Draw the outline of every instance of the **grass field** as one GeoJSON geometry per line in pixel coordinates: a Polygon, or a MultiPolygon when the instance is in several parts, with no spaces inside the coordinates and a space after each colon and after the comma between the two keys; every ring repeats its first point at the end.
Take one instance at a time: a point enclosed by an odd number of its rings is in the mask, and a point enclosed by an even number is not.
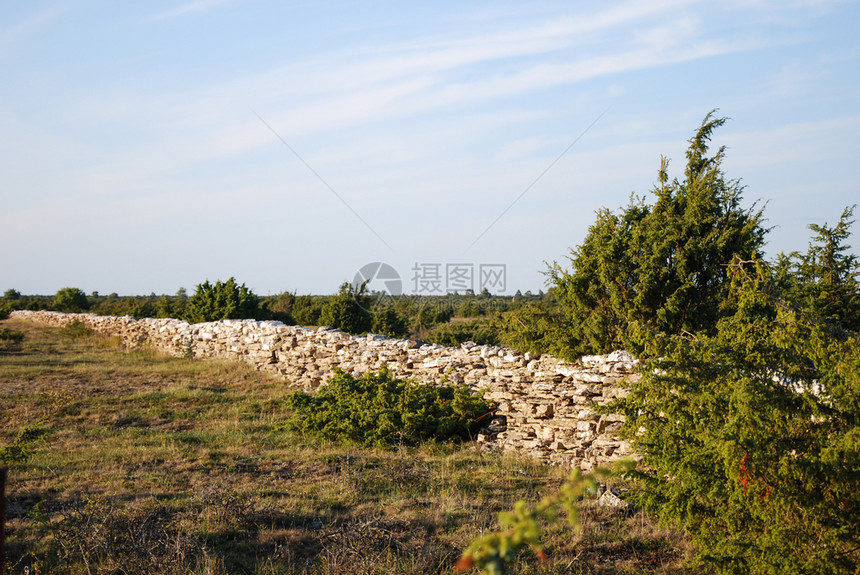
{"type": "MultiPolygon", "coordinates": [[[[321,573],[449,573],[471,539],[496,527],[496,513],[512,508],[517,499],[536,500],[562,483],[567,472],[511,456],[483,455],[468,444],[370,450],[298,436],[280,428],[289,414],[284,402],[289,385],[237,363],[171,358],[146,350],[124,351],[117,340],[76,329],[54,329],[8,320],[0,327],[25,333],[23,341],[0,340],[0,442],[9,467],[6,556],[7,573],[321,573]],[[14,442],[23,428],[27,441],[14,442]]],[[[647,516],[583,506],[581,534],[550,525],[546,539],[547,561],[524,554],[515,569],[520,573],[685,573],[684,561],[692,552],[683,536],[657,527],[647,516]]]]}

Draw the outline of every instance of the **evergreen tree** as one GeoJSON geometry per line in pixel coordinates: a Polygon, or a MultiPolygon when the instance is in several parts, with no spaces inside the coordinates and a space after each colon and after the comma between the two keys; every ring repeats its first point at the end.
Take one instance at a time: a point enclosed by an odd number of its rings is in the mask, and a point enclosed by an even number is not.
{"type": "Polygon", "coordinates": [[[292,314],[293,309],[296,298],[295,294],[288,292],[284,292],[276,296],[271,296],[265,299],[261,303],[261,307],[269,318],[293,326],[296,322],[292,314]]]}
{"type": "Polygon", "coordinates": [[[366,285],[362,284],[358,289],[348,282],[344,282],[339,288],[339,292],[324,305],[319,319],[323,324],[340,329],[352,334],[361,334],[370,331],[372,324],[372,317],[368,310],[370,306],[370,298],[366,292],[366,285]]]}
{"type": "Polygon", "coordinates": [[[324,298],[321,296],[301,295],[296,297],[292,305],[291,313],[295,320],[296,324],[304,326],[310,326],[319,325],[322,309],[324,305],[324,298]]]}
{"type": "Polygon", "coordinates": [[[403,337],[408,334],[408,326],[406,318],[397,313],[393,305],[377,304],[374,308],[372,314],[372,331],[377,334],[383,334],[389,337],[403,337]]]}
{"type": "Polygon", "coordinates": [[[642,375],[621,405],[626,416],[624,431],[643,458],[636,495],[646,509],[683,528],[699,549],[699,559],[727,573],[854,573],[860,566],[860,532],[857,528],[860,506],[860,342],[855,332],[843,338],[816,314],[799,310],[774,297],[775,284],[769,269],[760,263],[755,271],[737,262],[730,270],[732,285],[728,295],[733,313],[721,319],[713,335],[651,336],[642,375]]]}
{"type": "Polygon", "coordinates": [[[661,161],[655,204],[649,205],[641,198],[633,198],[627,208],[618,213],[603,209],[599,212],[582,245],[572,250],[570,271],[555,263],[548,270],[549,282],[554,288],[559,305],[554,336],[564,339],[562,355],[573,359],[585,353],[605,352],[621,347],[640,351],[642,343],[628,327],[632,323],[647,332],[668,333],[711,333],[722,314],[721,305],[727,290],[727,266],[736,256],[748,261],[759,256],[766,232],[762,227],[763,212],[741,207],[743,187],[737,180],[727,180],[722,170],[725,147],[709,157],[708,147],[713,131],[727,121],[711,112],[705,118],[689,145],[684,180],[669,179],[667,159],[661,161]]]}
{"type": "Polygon", "coordinates": [[[626,326],[635,314],[635,305],[641,281],[643,252],[641,246],[647,241],[641,237],[646,230],[644,221],[652,211],[641,199],[631,198],[631,202],[625,210],[618,215],[604,208],[598,212],[596,221],[589,229],[583,244],[573,251],[572,264],[573,270],[569,272],[556,263],[550,269],[549,276],[554,287],[554,296],[558,302],[557,314],[554,318],[555,329],[549,329],[548,334],[556,343],[553,352],[572,359],[587,353],[606,351],[627,347],[626,326]]]}
{"type": "Polygon", "coordinates": [[[812,224],[808,226],[815,234],[806,253],[794,252],[788,256],[781,256],[777,265],[777,272],[781,281],[780,291],[795,305],[806,309],[844,329],[854,331],[860,330],[860,263],[855,255],[847,253],[851,246],[844,244],[850,234],[850,229],[854,222],[852,218],[855,205],[845,208],[835,227],[812,224]]]}
{"type": "Polygon", "coordinates": [[[224,282],[218,281],[213,285],[208,281],[198,285],[194,294],[188,301],[185,312],[184,319],[190,323],[198,323],[214,321],[225,319],[259,319],[260,315],[259,298],[243,284],[239,286],[233,277],[224,282]]]}

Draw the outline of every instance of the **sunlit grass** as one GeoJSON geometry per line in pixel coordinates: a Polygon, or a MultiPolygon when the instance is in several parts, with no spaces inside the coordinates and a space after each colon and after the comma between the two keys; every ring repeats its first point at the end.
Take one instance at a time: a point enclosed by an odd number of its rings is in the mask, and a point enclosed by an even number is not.
{"type": "MultiPolygon", "coordinates": [[[[7,553],[9,573],[92,572],[229,573],[448,573],[469,540],[496,526],[496,513],[511,508],[517,499],[536,500],[562,482],[568,473],[511,455],[482,455],[469,445],[433,444],[367,450],[284,432],[286,383],[236,363],[167,357],[149,350],[126,351],[118,340],[8,321],[4,326],[25,332],[25,340],[0,352],[0,446],[10,443],[21,426],[40,421],[45,430],[26,461],[10,463],[7,553]]],[[[552,552],[546,565],[524,556],[520,573],[676,573],[687,548],[681,536],[658,530],[648,518],[584,512],[586,529],[580,537],[561,529],[552,531],[546,547],[552,552]]]]}

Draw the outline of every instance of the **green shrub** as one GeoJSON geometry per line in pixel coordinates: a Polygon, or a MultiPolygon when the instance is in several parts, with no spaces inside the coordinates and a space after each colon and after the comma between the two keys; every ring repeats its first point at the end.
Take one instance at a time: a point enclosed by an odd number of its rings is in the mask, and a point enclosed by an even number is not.
{"type": "Polygon", "coordinates": [[[268,318],[276,321],[280,321],[287,325],[294,325],[296,321],[293,316],[292,312],[296,298],[295,294],[288,292],[284,292],[278,295],[265,298],[261,303],[261,307],[268,318]]]}
{"type": "Polygon", "coordinates": [[[466,385],[422,385],[413,381],[394,378],[388,370],[384,369],[377,373],[368,373],[356,378],[339,370],[314,396],[299,391],[290,394],[287,399],[295,414],[286,422],[289,429],[334,440],[353,442],[363,446],[387,446],[401,442],[412,444],[428,439],[444,440],[467,437],[479,424],[479,418],[492,410],[492,404],[482,398],[482,394],[474,395],[466,385]]]}
{"type": "Polygon", "coordinates": [[[559,333],[559,306],[554,296],[556,291],[550,290],[547,295],[535,301],[526,300],[517,307],[504,312],[499,317],[497,322],[500,340],[502,344],[523,352],[540,353],[548,353],[561,357],[570,353],[570,348],[567,344],[566,332],[559,333]]]}
{"type": "Polygon", "coordinates": [[[291,312],[296,324],[303,326],[315,326],[320,324],[320,318],[324,304],[326,298],[321,296],[301,295],[296,297],[292,304],[291,312]]]}
{"type": "Polygon", "coordinates": [[[238,285],[233,277],[224,282],[218,281],[213,285],[208,281],[198,285],[194,294],[188,301],[184,319],[190,323],[199,323],[215,321],[226,319],[260,319],[261,313],[258,297],[244,285],[238,285]]]}
{"type": "Polygon", "coordinates": [[[334,327],[353,334],[367,333],[372,327],[372,314],[368,311],[371,306],[371,298],[367,295],[365,285],[356,288],[348,282],[344,282],[340,287],[338,294],[328,300],[322,309],[320,320],[323,324],[334,327]]]}
{"type": "Polygon", "coordinates": [[[54,297],[53,304],[54,309],[61,312],[74,313],[79,313],[89,308],[89,301],[86,295],[81,289],[72,287],[67,287],[59,290],[54,297]]]}
{"type": "Polygon", "coordinates": [[[429,330],[421,338],[432,343],[436,343],[446,346],[457,346],[468,341],[482,345],[499,345],[497,326],[489,320],[480,319],[472,321],[440,324],[429,330]]]}
{"type": "Polygon", "coordinates": [[[425,298],[419,305],[419,309],[413,313],[413,327],[418,331],[431,328],[436,325],[450,321],[454,314],[453,306],[448,301],[439,301],[435,298],[425,298]]]}
{"type": "Polygon", "coordinates": [[[17,463],[25,463],[30,457],[35,447],[47,432],[44,427],[45,419],[41,419],[20,428],[14,440],[8,445],[0,446],[0,465],[7,465],[17,463]]]}
{"type": "Polygon", "coordinates": [[[13,330],[6,328],[2,328],[0,331],[0,341],[9,341],[15,343],[22,342],[25,336],[24,332],[13,330]]]}
{"type": "Polygon", "coordinates": [[[383,334],[389,337],[405,337],[408,333],[408,324],[406,318],[397,313],[394,307],[390,305],[377,305],[374,309],[372,315],[372,332],[378,334],[383,334]]]}
{"type": "Polygon", "coordinates": [[[761,263],[754,271],[737,264],[729,269],[732,279],[731,302],[734,314],[719,321],[715,336],[668,336],[655,338],[648,350],[652,360],[645,362],[641,380],[632,382],[632,393],[621,402],[626,419],[623,430],[644,459],[636,495],[646,509],[658,513],[663,520],[681,526],[699,550],[699,559],[725,573],[856,573],[860,565],[860,533],[856,519],[860,516],[860,339],[856,333],[845,333],[807,310],[796,310],[774,297],[771,272],[761,263]]]}
{"type": "Polygon", "coordinates": [[[76,320],[63,327],[61,331],[63,335],[72,339],[77,339],[89,336],[93,333],[91,328],[85,323],[78,320],[76,320]]]}

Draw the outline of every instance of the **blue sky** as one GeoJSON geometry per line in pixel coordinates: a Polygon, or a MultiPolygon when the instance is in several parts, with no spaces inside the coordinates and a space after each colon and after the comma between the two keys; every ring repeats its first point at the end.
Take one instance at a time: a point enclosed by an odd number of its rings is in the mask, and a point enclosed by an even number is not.
{"type": "Polygon", "coordinates": [[[0,290],[50,294],[65,286],[124,294],[175,293],[177,288],[234,276],[257,293],[331,293],[369,262],[387,262],[399,272],[406,292],[414,290],[414,264],[506,265],[506,292],[543,289],[546,261],[561,260],[582,240],[598,208],[623,206],[632,192],[645,194],[653,187],[661,154],[671,159],[670,175],[682,177],[686,142],[711,108],[732,119],[716,133],[714,144],[728,146],[725,171],[745,184],[747,205],[767,202],[770,254],[807,248],[809,223],[836,222],[844,207],[858,201],[856,156],[860,142],[860,3],[811,1],[467,2],[274,2],[262,0],[0,2],[0,290]]]}

